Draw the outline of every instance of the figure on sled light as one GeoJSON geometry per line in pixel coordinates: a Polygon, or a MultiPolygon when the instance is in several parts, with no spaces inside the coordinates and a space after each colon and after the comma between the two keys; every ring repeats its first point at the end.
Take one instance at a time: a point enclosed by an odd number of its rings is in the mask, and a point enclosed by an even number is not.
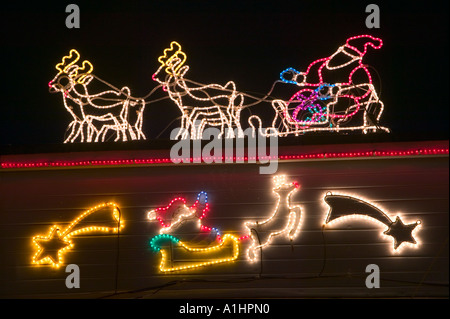
{"type": "Polygon", "coordinates": [[[147,213],[147,218],[151,221],[158,221],[161,226],[159,233],[162,234],[170,234],[178,237],[182,236],[184,241],[185,240],[193,241],[191,240],[205,240],[204,236],[199,236],[195,233],[199,230],[205,234],[207,233],[211,235],[205,236],[215,241],[221,242],[220,232],[217,228],[205,226],[203,220],[209,211],[209,206],[207,197],[207,193],[202,191],[198,194],[195,202],[190,206],[186,206],[186,199],[182,197],[177,197],[170,201],[168,205],[164,207],[160,207],[152,210],[147,213]]]}
{"type": "Polygon", "coordinates": [[[184,198],[180,197],[175,198],[166,206],[149,211],[147,215],[148,219],[152,221],[158,221],[162,226],[158,235],[154,236],[150,239],[150,247],[156,252],[160,253],[161,259],[159,270],[164,273],[195,269],[200,267],[232,262],[238,258],[239,254],[239,239],[235,236],[231,234],[225,234],[222,236],[217,228],[205,226],[202,222],[209,210],[206,192],[200,192],[194,204],[188,207],[184,198]]]}
{"type": "Polygon", "coordinates": [[[247,256],[250,261],[256,261],[256,251],[269,245],[274,237],[283,236],[288,238],[292,241],[297,235],[301,226],[301,206],[291,206],[291,196],[300,188],[299,184],[295,182],[291,183],[286,183],[286,176],[282,175],[278,175],[273,178],[274,184],[273,192],[277,195],[278,198],[275,210],[269,218],[263,221],[249,222],[244,223],[245,228],[248,230],[252,242],[247,251],[247,256]]]}
{"type": "MultiPolygon", "coordinates": [[[[387,128],[379,126],[379,121],[384,108],[383,102],[379,98],[373,83],[371,74],[367,66],[363,62],[363,58],[369,49],[380,49],[383,45],[381,39],[368,35],[362,35],[348,38],[345,44],[329,57],[319,59],[311,63],[303,73],[293,68],[289,68],[280,73],[281,81],[298,86],[302,88],[287,101],[279,99],[272,101],[272,106],[275,112],[271,130],[266,130],[266,135],[276,134],[282,136],[293,134],[297,136],[306,132],[321,131],[337,131],[360,130],[364,133],[373,132],[379,130],[390,132],[387,128]],[[276,129],[279,133],[273,133],[276,129]]],[[[253,128],[252,120],[261,122],[258,116],[251,116],[248,121],[253,128]]]]}

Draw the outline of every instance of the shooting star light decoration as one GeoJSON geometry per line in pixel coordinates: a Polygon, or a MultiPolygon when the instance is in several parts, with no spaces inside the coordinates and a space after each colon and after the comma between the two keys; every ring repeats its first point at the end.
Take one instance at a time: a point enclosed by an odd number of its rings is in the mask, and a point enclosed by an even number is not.
{"type": "Polygon", "coordinates": [[[124,225],[118,205],[112,202],[108,202],[94,206],[83,213],[73,221],[64,229],[57,225],[52,226],[47,236],[38,235],[33,237],[32,241],[36,251],[32,258],[32,264],[49,264],[54,267],[58,268],[63,262],[63,254],[75,246],[74,245],[72,238],[77,235],[93,232],[118,233],[124,226],[124,225]],[[117,227],[96,226],[76,227],[80,222],[90,215],[91,215],[105,208],[111,208],[114,221],[117,222],[117,227]]]}
{"type": "Polygon", "coordinates": [[[399,216],[396,216],[394,221],[385,213],[379,208],[365,200],[352,196],[337,194],[333,194],[329,193],[324,197],[324,201],[329,205],[330,209],[326,217],[324,225],[328,226],[338,221],[348,220],[348,218],[365,218],[385,225],[389,228],[382,233],[386,235],[393,237],[393,248],[395,252],[398,252],[400,247],[407,245],[412,245],[417,247],[419,243],[415,236],[417,230],[421,224],[420,219],[413,223],[405,224],[399,216]]]}

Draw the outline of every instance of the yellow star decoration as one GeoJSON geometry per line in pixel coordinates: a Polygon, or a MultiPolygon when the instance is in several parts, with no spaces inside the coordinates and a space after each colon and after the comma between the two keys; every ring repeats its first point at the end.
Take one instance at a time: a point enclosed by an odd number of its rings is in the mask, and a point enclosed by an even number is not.
{"type": "Polygon", "coordinates": [[[118,205],[112,202],[97,205],[86,211],[78,217],[62,232],[58,225],[53,225],[50,230],[47,236],[38,235],[33,237],[32,242],[37,250],[32,259],[32,264],[49,264],[54,267],[58,268],[63,262],[63,254],[75,246],[70,238],[81,233],[94,232],[109,232],[118,233],[124,226],[122,219],[121,221],[120,211],[118,205]],[[118,222],[118,227],[90,226],[73,230],[72,230],[82,219],[106,207],[111,207],[113,211],[113,219],[118,222]]]}

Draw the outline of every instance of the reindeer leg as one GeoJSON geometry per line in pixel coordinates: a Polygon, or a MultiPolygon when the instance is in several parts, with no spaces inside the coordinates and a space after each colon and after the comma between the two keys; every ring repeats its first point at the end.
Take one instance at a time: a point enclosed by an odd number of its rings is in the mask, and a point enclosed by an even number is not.
{"type": "Polygon", "coordinates": [[[253,262],[256,261],[257,256],[256,251],[260,246],[257,246],[255,242],[253,241],[251,246],[248,248],[247,252],[247,256],[249,260],[253,262]]]}
{"type": "Polygon", "coordinates": [[[190,130],[192,130],[192,126],[193,126],[191,122],[186,120],[185,125],[185,127],[180,130],[179,134],[181,134],[181,139],[189,139],[190,130]]]}
{"type": "MultiPolygon", "coordinates": [[[[234,113],[234,107],[232,104],[228,107],[227,108],[227,116],[224,115],[226,114],[223,114],[226,124],[228,131],[226,135],[226,138],[231,138],[231,139],[236,137],[235,133],[234,135],[233,123],[237,123],[234,118],[233,111],[234,113]]],[[[239,135],[239,130],[238,132],[238,137],[239,135]]]]}
{"type": "Polygon", "coordinates": [[[288,236],[290,240],[293,240],[298,231],[300,227],[301,213],[301,208],[298,206],[296,206],[291,209],[290,217],[289,230],[288,236]]]}
{"type": "Polygon", "coordinates": [[[71,129],[71,131],[69,135],[64,141],[64,143],[66,143],[70,141],[71,142],[72,142],[71,139],[73,135],[74,133],[75,135],[75,130],[77,122],[78,121],[74,120],[68,125],[67,130],[71,129]]]}
{"type": "Polygon", "coordinates": [[[187,119],[185,114],[183,113],[181,120],[181,122],[180,129],[175,137],[176,140],[181,139],[185,139],[187,138],[188,128],[189,130],[187,119]]]}
{"type": "Polygon", "coordinates": [[[207,122],[204,118],[200,123],[197,133],[197,139],[200,139],[200,141],[203,137],[203,132],[206,126],[207,122]]]}
{"type": "MultiPolygon", "coordinates": [[[[95,128],[94,128],[92,123],[92,119],[88,119],[85,121],[87,125],[86,131],[87,129],[87,137],[86,142],[92,142],[92,137],[94,134],[95,128]]],[[[83,132],[82,133],[83,135],[83,132]]]]}
{"type": "Polygon", "coordinates": [[[134,129],[136,132],[136,138],[134,139],[140,140],[141,138],[141,137],[145,140],[146,138],[143,132],[142,131],[143,115],[143,111],[145,106],[145,102],[143,100],[142,102],[142,106],[140,109],[136,110],[137,117],[136,122],[132,128],[134,133],[134,129]]]}
{"type": "Polygon", "coordinates": [[[97,128],[96,128],[92,122],[90,124],[89,122],[90,133],[90,137],[88,142],[92,142],[94,138],[98,136],[98,132],[99,132],[97,128]]]}
{"type": "MultiPolygon", "coordinates": [[[[127,123],[129,123],[125,120],[123,120],[121,125],[120,123],[119,125],[120,131],[122,134],[122,141],[128,141],[128,138],[126,133],[127,131],[127,123]]],[[[120,138],[118,137],[116,140],[117,140],[120,138]]]]}
{"type": "Polygon", "coordinates": [[[123,136],[122,141],[126,141],[126,134],[124,133],[122,125],[115,119],[114,121],[117,129],[116,130],[116,137],[114,141],[115,142],[117,142],[120,138],[121,134],[121,132],[123,136]]]}
{"type": "Polygon", "coordinates": [[[103,142],[104,140],[105,130],[106,132],[105,127],[107,126],[103,125],[99,132],[98,131],[98,135],[97,133],[94,140],[94,142],[98,142],[100,136],[103,135],[102,138],[101,142],[102,141],[103,142]]]}
{"type": "Polygon", "coordinates": [[[201,123],[201,121],[199,125],[199,121],[196,116],[192,122],[191,120],[191,139],[198,139],[198,136],[200,128],[201,123]]]}
{"type": "Polygon", "coordinates": [[[129,133],[131,141],[132,140],[137,140],[137,136],[135,132],[134,133],[134,128],[131,124],[127,123],[127,130],[125,130],[129,133]]]}
{"type": "Polygon", "coordinates": [[[237,129],[237,136],[238,138],[242,138],[244,137],[244,133],[240,124],[240,116],[236,117],[237,116],[233,116],[233,119],[237,129]]]}
{"type": "Polygon", "coordinates": [[[139,113],[137,122],[136,123],[134,127],[137,133],[137,140],[140,140],[141,138],[142,137],[145,141],[146,137],[142,130],[142,113],[139,113]]]}
{"type": "Polygon", "coordinates": [[[71,142],[73,143],[80,134],[81,138],[80,142],[84,142],[85,136],[84,138],[84,133],[83,128],[84,130],[85,121],[79,121],[76,123],[80,124],[78,125],[78,129],[76,135],[72,138],[71,142]]]}
{"type": "Polygon", "coordinates": [[[97,133],[95,138],[95,142],[99,142],[98,141],[101,135],[101,142],[104,142],[107,131],[111,128],[110,127],[109,125],[103,125],[99,132],[97,133]]]}
{"type": "Polygon", "coordinates": [[[141,106],[138,111],[137,110],[138,115],[135,127],[138,133],[138,138],[139,140],[142,135],[142,137],[145,141],[146,137],[142,130],[143,120],[143,114],[145,107],[145,101],[143,100],[140,101],[141,105],[141,106]]]}
{"type": "Polygon", "coordinates": [[[237,128],[239,138],[243,138],[244,137],[244,133],[241,126],[240,119],[240,114],[242,107],[243,101],[244,103],[244,98],[242,94],[238,94],[237,96],[240,100],[239,104],[236,107],[235,103],[236,99],[233,100],[233,110],[232,114],[234,122],[237,128]]]}
{"type": "Polygon", "coordinates": [[[128,132],[130,136],[131,140],[135,140],[139,138],[138,137],[134,131],[134,127],[128,122],[129,121],[125,119],[126,127],[126,132],[128,132]]]}
{"type": "Polygon", "coordinates": [[[227,118],[225,123],[223,124],[226,124],[226,128],[228,129],[228,131],[226,135],[225,134],[226,138],[231,139],[235,138],[237,136],[235,136],[232,124],[231,118],[227,118]]]}
{"type": "Polygon", "coordinates": [[[247,250],[247,256],[250,261],[255,261],[256,259],[256,249],[261,246],[259,246],[259,240],[258,233],[255,228],[257,224],[256,222],[246,222],[244,225],[248,230],[250,234],[251,245],[250,246],[247,250]]]}

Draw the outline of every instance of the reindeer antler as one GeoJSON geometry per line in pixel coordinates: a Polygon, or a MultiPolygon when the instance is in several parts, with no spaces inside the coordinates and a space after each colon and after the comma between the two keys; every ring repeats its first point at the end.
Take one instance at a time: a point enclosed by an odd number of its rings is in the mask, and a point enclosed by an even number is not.
{"type": "Polygon", "coordinates": [[[83,84],[86,78],[93,70],[93,66],[89,61],[85,60],[84,60],[82,64],[82,67],[77,69],[72,76],[73,77],[77,77],[78,75],[79,77],[77,80],[77,81],[79,84],[83,84]],[[81,72],[81,76],[80,76],[79,75],[79,71],[85,70],[86,69],[86,65],[90,66],[89,67],[89,70],[84,72],[81,72]]]}
{"type": "Polygon", "coordinates": [[[65,73],[69,67],[76,63],[79,60],[80,56],[80,55],[77,50],[73,49],[71,49],[69,53],[69,55],[67,55],[62,58],[62,62],[57,64],[55,67],[59,72],[60,73],[65,73]],[[67,61],[65,60],[69,60],[71,59],[75,59],[66,65],[67,61]]]}
{"type": "MultiPolygon", "coordinates": [[[[82,63],[82,67],[76,66],[75,70],[71,71],[69,75],[72,79],[77,79],[76,81],[81,84],[83,84],[86,78],[93,70],[93,65],[89,61],[85,60],[82,63]]],[[[61,73],[67,73],[70,67],[74,65],[80,58],[80,55],[78,51],[74,49],[70,49],[69,55],[64,56],[61,62],[54,67],[61,73]],[[71,59],[72,61],[68,63],[71,59]]]]}
{"type": "Polygon", "coordinates": [[[167,66],[165,70],[169,75],[176,75],[178,71],[185,62],[187,58],[186,54],[182,51],[181,45],[175,41],[171,41],[170,48],[168,48],[163,51],[163,55],[158,58],[158,60],[161,64],[163,66],[167,66]],[[174,60],[177,59],[180,61],[177,66],[173,69],[173,60],[174,60]],[[173,71],[176,74],[172,74],[172,69],[173,71]]]}

